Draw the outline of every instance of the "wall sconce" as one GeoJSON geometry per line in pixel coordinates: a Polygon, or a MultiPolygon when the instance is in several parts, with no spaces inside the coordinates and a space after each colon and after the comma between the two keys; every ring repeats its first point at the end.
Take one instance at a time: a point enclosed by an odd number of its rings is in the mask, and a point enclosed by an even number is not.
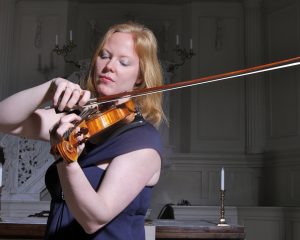
{"type": "Polygon", "coordinates": [[[76,61],[71,59],[69,59],[69,56],[75,47],[77,47],[77,46],[73,41],[72,34],[72,30],[70,30],[70,38],[60,49],[58,42],[58,35],[56,35],[55,47],[52,51],[56,53],[57,55],[62,56],[63,56],[65,62],[73,65],[78,68],[80,68],[80,64],[76,61]]]}
{"type": "Polygon", "coordinates": [[[176,35],[176,46],[173,50],[179,59],[177,63],[173,61],[167,64],[166,71],[170,73],[174,74],[177,69],[185,64],[186,61],[190,59],[195,55],[196,55],[194,51],[193,50],[193,41],[194,40],[190,39],[190,49],[188,50],[185,48],[180,48],[179,45],[179,37],[180,36],[176,35]]]}

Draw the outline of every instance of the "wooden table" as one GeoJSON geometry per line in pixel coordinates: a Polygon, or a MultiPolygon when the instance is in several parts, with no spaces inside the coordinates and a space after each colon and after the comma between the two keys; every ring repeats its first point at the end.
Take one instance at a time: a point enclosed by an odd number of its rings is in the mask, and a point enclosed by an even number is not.
{"type": "Polygon", "coordinates": [[[176,240],[183,239],[238,239],[243,240],[245,237],[244,227],[236,225],[223,226],[219,226],[215,223],[205,221],[183,220],[158,220],[151,223],[156,226],[156,239],[178,239],[176,240]]]}
{"type": "MultiPolygon", "coordinates": [[[[175,220],[155,220],[150,222],[146,222],[146,225],[155,226],[156,234],[156,239],[162,240],[165,239],[177,239],[175,240],[184,239],[239,239],[241,240],[245,238],[244,227],[236,225],[224,226],[220,227],[213,223],[205,221],[175,220]]],[[[46,225],[43,223],[35,222],[26,224],[24,220],[18,223],[16,222],[0,222],[0,238],[13,239],[42,239],[44,235],[46,225]]]]}

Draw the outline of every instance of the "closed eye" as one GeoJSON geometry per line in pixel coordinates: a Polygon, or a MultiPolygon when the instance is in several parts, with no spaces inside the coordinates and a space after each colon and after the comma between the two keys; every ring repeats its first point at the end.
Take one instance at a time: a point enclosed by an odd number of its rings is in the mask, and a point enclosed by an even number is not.
{"type": "Polygon", "coordinates": [[[102,53],[101,51],[99,55],[101,59],[103,59],[110,58],[110,54],[106,51],[102,51],[102,53]]]}
{"type": "Polygon", "coordinates": [[[130,64],[129,60],[127,59],[120,59],[120,64],[123,66],[129,66],[130,64]]]}

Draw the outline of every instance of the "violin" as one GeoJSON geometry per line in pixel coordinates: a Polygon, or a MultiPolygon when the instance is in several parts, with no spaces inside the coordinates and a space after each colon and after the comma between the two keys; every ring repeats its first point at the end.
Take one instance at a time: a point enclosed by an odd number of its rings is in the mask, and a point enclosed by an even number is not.
{"type": "Polygon", "coordinates": [[[134,90],[131,92],[126,92],[94,99],[90,100],[86,107],[91,106],[96,106],[87,111],[88,113],[84,120],[77,124],[71,132],[58,144],[52,148],[51,152],[55,154],[59,154],[68,162],[76,161],[78,157],[77,148],[79,145],[87,141],[88,139],[101,132],[105,129],[117,123],[130,115],[136,113],[134,103],[130,100],[119,106],[116,106],[108,110],[103,112],[99,110],[99,106],[121,99],[128,98],[132,98],[146,95],[161,92],[199,85],[200,84],[209,83],[223,80],[236,78],[259,73],[300,65],[300,57],[296,57],[275,62],[253,67],[235,71],[201,78],[187,81],[184,81],[156,87],[134,90]],[[84,134],[84,139],[79,142],[75,139],[79,134],[84,134]],[[79,132],[75,134],[75,128],[77,127],[81,128],[79,132]]]}
{"type": "Polygon", "coordinates": [[[73,128],[66,132],[61,142],[56,145],[52,146],[51,151],[52,155],[59,155],[68,163],[72,162],[77,161],[78,157],[77,147],[81,144],[87,141],[98,134],[100,134],[105,130],[126,119],[131,115],[135,115],[136,111],[135,105],[132,100],[128,100],[128,101],[119,105],[110,105],[107,109],[103,110],[103,106],[100,110],[99,105],[94,105],[94,107],[90,107],[85,111],[81,114],[82,120],[76,123],[73,128]],[[79,142],[76,138],[82,134],[84,138],[79,142]],[[80,131],[76,132],[76,130],[79,126],[80,131]]]}

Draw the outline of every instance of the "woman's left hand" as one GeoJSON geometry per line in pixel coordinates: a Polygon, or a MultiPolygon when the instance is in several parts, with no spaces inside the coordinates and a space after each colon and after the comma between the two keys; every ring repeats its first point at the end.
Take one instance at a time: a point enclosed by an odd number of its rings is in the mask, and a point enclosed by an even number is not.
{"type": "Polygon", "coordinates": [[[81,89],[81,87],[77,84],[73,83],[68,80],[61,78],[56,78],[52,80],[51,87],[54,93],[52,101],[53,101],[53,105],[60,111],[67,110],[72,108],[77,104],[82,107],[84,105],[88,102],[91,96],[91,95],[90,91],[81,89]]]}

